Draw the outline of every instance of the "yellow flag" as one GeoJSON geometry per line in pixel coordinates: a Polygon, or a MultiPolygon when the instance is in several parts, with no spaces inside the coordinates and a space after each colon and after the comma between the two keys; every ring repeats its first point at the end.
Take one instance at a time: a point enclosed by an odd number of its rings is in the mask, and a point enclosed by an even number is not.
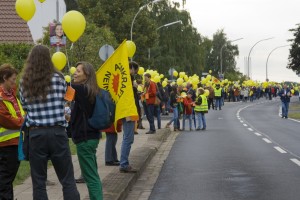
{"type": "Polygon", "coordinates": [[[97,82],[99,87],[108,91],[111,95],[113,99],[116,104],[115,118],[115,122],[120,119],[130,116],[134,116],[134,117],[138,116],[137,110],[136,106],[133,92],[133,88],[130,74],[128,58],[128,52],[126,44],[126,39],[114,52],[106,61],[97,71],[96,74],[97,82]]]}
{"type": "Polygon", "coordinates": [[[213,76],[212,77],[212,82],[216,84],[220,84],[220,81],[216,78],[213,76]]]}

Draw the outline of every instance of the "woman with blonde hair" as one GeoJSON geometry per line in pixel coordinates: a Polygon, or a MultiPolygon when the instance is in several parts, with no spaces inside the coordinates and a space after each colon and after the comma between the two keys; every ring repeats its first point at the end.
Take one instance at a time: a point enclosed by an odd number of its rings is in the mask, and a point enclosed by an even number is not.
{"type": "Polygon", "coordinates": [[[55,69],[52,63],[49,50],[46,46],[40,45],[36,45],[31,51],[28,56],[20,83],[20,99],[24,109],[27,113],[27,117],[26,126],[29,127],[29,159],[33,189],[33,200],[48,199],[46,187],[47,173],[47,163],[50,158],[59,180],[63,187],[63,193],[64,199],[74,199],[79,200],[80,196],[77,189],[74,177],[74,173],[70,150],[68,137],[65,130],[67,124],[64,113],[64,108],[65,102],[64,97],[67,89],[67,85],[62,74],[55,69]]]}
{"type": "Polygon", "coordinates": [[[0,199],[14,199],[13,190],[13,182],[17,173],[20,163],[18,160],[18,143],[20,132],[19,130],[24,120],[24,112],[20,103],[16,95],[16,88],[17,70],[9,64],[4,64],[0,66],[0,199]]]}

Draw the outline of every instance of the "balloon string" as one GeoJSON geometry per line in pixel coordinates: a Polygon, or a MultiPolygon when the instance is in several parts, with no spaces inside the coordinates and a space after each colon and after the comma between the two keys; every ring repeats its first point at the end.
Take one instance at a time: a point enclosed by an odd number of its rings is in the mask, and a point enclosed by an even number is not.
{"type": "Polygon", "coordinates": [[[71,51],[73,48],[73,44],[75,43],[72,43],[70,49],[71,51]]]}
{"type": "MultiPolygon", "coordinates": [[[[70,66],[69,57],[67,51],[68,51],[67,48],[68,47],[65,48],[67,60],[68,70],[71,77],[72,75],[70,71],[70,66]]],[[[73,42],[70,49],[71,50],[73,46],[73,42]]],[[[71,85],[71,80],[70,82],[70,87],[71,85]]]]}

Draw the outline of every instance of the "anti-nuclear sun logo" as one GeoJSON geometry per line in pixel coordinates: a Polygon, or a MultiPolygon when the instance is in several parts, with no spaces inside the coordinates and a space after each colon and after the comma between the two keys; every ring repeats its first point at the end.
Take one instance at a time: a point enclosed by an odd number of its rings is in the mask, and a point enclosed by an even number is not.
{"type": "Polygon", "coordinates": [[[128,75],[121,63],[117,64],[115,64],[114,68],[110,71],[106,71],[106,72],[103,79],[103,88],[108,91],[112,89],[114,94],[112,94],[113,99],[116,101],[120,98],[121,98],[125,91],[127,87],[128,78],[127,77],[128,75]]]}

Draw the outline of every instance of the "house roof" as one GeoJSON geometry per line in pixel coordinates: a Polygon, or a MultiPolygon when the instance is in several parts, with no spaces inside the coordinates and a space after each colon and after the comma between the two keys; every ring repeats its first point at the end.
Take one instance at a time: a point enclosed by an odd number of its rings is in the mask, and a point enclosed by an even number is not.
{"type": "Polygon", "coordinates": [[[0,0],[0,43],[33,43],[33,41],[31,33],[29,28],[27,22],[20,18],[16,12],[15,7],[15,0],[0,0]]]}

